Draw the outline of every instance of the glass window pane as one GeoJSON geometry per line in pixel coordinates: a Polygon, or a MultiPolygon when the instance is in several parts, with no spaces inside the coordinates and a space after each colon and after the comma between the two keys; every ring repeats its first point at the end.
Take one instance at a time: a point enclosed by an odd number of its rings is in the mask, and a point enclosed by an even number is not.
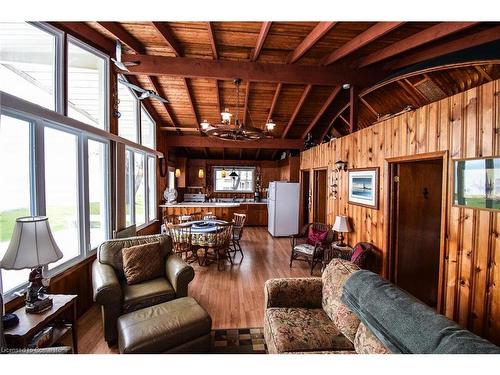
{"type": "Polygon", "coordinates": [[[50,109],[55,110],[55,49],[56,37],[37,27],[24,22],[6,22],[0,24],[0,90],[50,109]]]}
{"type": "Polygon", "coordinates": [[[156,182],[155,184],[156,178],[156,159],[153,157],[148,157],[148,209],[149,221],[155,220],[157,215],[156,198],[156,182]]]}
{"type": "Polygon", "coordinates": [[[91,249],[95,248],[108,238],[108,226],[107,183],[107,144],[89,139],[88,144],[88,179],[89,189],[90,239],[91,249]]]}
{"type": "MultiPolygon", "coordinates": [[[[2,174],[2,183],[0,183],[0,258],[1,260],[9,244],[15,223],[16,218],[30,215],[30,133],[30,124],[25,121],[2,115],[0,118],[0,170],[2,174]]],[[[29,270],[21,270],[17,271],[11,270],[2,270],[3,284],[3,290],[6,292],[28,281],[29,270]]]]}
{"type": "Polygon", "coordinates": [[[219,167],[215,167],[214,170],[215,187],[215,191],[249,192],[254,192],[254,176],[255,168],[230,167],[226,168],[219,167]],[[234,171],[237,175],[233,177],[229,175],[234,171]]]}
{"type": "Polygon", "coordinates": [[[140,153],[134,153],[134,172],[135,188],[134,200],[135,206],[135,223],[138,227],[146,222],[145,211],[145,192],[144,169],[144,155],[140,153]]]}
{"type": "Polygon", "coordinates": [[[126,203],[126,226],[129,226],[133,224],[132,211],[134,195],[133,196],[134,189],[132,188],[133,184],[133,178],[132,151],[126,149],[125,160],[125,195],[126,203]]]}
{"type": "Polygon", "coordinates": [[[137,102],[138,100],[132,92],[124,85],[118,82],[118,89],[119,107],[120,116],[118,120],[118,132],[120,136],[134,142],[138,143],[137,120],[137,102]]]}
{"type": "Polygon", "coordinates": [[[155,147],[155,128],[154,130],[155,124],[151,118],[141,105],[141,135],[142,139],[141,144],[152,149],[156,148],[155,147]]]}
{"type": "Polygon", "coordinates": [[[105,88],[106,66],[104,58],[98,56],[90,52],[71,42],[68,42],[68,116],[101,129],[105,129],[105,107],[106,99],[105,88]]]}
{"type": "Polygon", "coordinates": [[[58,130],[46,127],[44,131],[45,161],[46,211],[54,238],[64,255],[62,259],[55,263],[49,264],[50,269],[73,258],[80,254],[78,202],[78,140],[77,136],[58,130]]]}

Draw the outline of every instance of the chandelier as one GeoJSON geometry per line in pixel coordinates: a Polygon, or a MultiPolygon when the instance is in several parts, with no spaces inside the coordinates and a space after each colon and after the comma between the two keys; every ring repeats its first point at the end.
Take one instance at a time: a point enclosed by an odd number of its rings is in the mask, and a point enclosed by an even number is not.
{"type": "Polygon", "coordinates": [[[231,122],[232,115],[227,108],[221,113],[221,122],[218,124],[211,124],[205,119],[201,124],[202,131],[209,136],[227,140],[243,141],[244,140],[257,140],[265,138],[272,138],[271,132],[274,128],[275,125],[271,119],[267,122],[264,130],[243,124],[239,117],[239,104],[241,79],[235,79],[234,82],[236,89],[236,113],[234,122],[231,122]]]}

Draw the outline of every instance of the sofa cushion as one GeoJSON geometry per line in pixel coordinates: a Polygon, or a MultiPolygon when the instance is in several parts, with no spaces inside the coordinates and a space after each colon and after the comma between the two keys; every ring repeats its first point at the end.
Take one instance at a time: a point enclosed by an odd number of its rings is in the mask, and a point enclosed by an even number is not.
{"type": "Polygon", "coordinates": [[[151,235],[149,236],[141,236],[122,239],[109,240],[104,242],[99,246],[97,255],[99,262],[112,266],[120,279],[124,278],[122,250],[124,248],[159,241],[163,252],[165,256],[171,253],[172,243],[169,235],[151,235]]]}
{"type": "Polygon", "coordinates": [[[310,226],[308,231],[307,238],[307,244],[315,246],[316,242],[320,242],[325,240],[328,234],[328,231],[314,229],[313,226],[310,226]]]}
{"type": "Polygon", "coordinates": [[[315,246],[306,243],[304,244],[300,244],[294,247],[294,250],[301,253],[309,255],[312,255],[314,252],[315,246]]]}
{"type": "Polygon", "coordinates": [[[328,317],[322,309],[292,308],[267,308],[265,314],[265,322],[267,333],[266,342],[270,343],[273,348],[272,352],[278,353],[289,352],[321,351],[344,350],[352,350],[353,346],[351,342],[345,338],[335,325],[328,317]]]}
{"type": "Polygon", "coordinates": [[[351,274],[359,269],[356,265],[351,262],[341,259],[335,258],[328,265],[322,275],[323,282],[322,297],[322,306],[325,312],[342,333],[352,342],[354,342],[355,335],[360,322],[359,318],[346,307],[340,300],[342,293],[342,287],[351,274]]]}
{"type": "Polygon", "coordinates": [[[175,291],[165,277],[160,277],[155,279],[146,281],[135,285],[128,285],[124,281],[122,285],[123,297],[123,312],[129,312],[134,311],[146,307],[154,305],[174,299],[176,295],[175,291]]]}
{"type": "Polygon", "coordinates": [[[358,354],[389,354],[391,353],[375,335],[361,322],[359,326],[355,336],[354,345],[355,349],[358,354]]]}
{"type": "Polygon", "coordinates": [[[126,280],[129,285],[136,284],[145,281],[164,276],[165,272],[165,261],[159,241],[130,247],[122,249],[123,262],[124,266],[124,272],[126,280]]]}

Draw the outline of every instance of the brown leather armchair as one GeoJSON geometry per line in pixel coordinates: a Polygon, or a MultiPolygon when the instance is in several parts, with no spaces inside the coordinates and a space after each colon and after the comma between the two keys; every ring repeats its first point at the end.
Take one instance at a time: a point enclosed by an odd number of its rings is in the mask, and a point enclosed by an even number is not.
{"type": "Polygon", "coordinates": [[[101,306],[102,311],[104,334],[105,339],[110,346],[117,341],[117,320],[120,315],[178,298],[187,296],[189,282],[194,279],[194,269],[172,252],[172,243],[169,235],[149,235],[122,239],[108,240],[99,246],[96,259],[93,264],[92,271],[92,276],[94,301],[101,306]],[[128,285],[124,276],[122,256],[122,248],[149,243],[159,241],[165,255],[165,276],[133,285],[128,285]]]}

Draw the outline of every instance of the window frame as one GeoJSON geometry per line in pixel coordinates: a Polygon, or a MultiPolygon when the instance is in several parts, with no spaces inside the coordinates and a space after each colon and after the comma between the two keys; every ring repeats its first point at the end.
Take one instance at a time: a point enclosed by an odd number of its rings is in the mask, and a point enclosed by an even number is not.
{"type": "MultiPolygon", "coordinates": [[[[110,140],[79,129],[31,114],[8,108],[2,108],[0,114],[27,122],[30,127],[30,205],[30,215],[46,216],[45,161],[45,128],[55,129],[73,135],[77,137],[77,188],[78,216],[79,254],[49,270],[47,266],[43,267],[46,277],[52,277],[79,263],[96,253],[97,247],[91,249],[90,240],[90,212],[88,196],[88,140],[90,139],[104,144],[107,170],[105,174],[106,204],[106,215],[107,219],[106,228],[107,239],[111,234],[111,212],[110,188],[111,184],[110,177],[111,164],[110,153],[110,140]]],[[[17,297],[16,293],[25,289],[29,282],[24,283],[8,291],[4,295],[5,303],[17,297]]]]}
{"type": "Polygon", "coordinates": [[[213,185],[214,189],[213,192],[220,193],[224,193],[249,194],[255,192],[256,168],[251,166],[214,166],[212,171],[213,177],[213,185]],[[231,173],[232,169],[237,171],[242,170],[248,170],[252,171],[252,190],[216,190],[217,182],[217,171],[225,169],[228,174],[231,173]]]}
{"type": "MultiPolygon", "coordinates": [[[[104,103],[103,107],[104,111],[104,126],[102,129],[98,127],[88,124],[86,124],[105,131],[109,131],[110,103],[109,104],[110,73],[110,58],[106,54],[76,38],[69,34],[66,34],[63,53],[66,63],[64,66],[64,71],[62,72],[64,84],[64,88],[63,92],[67,95],[64,99],[64,113],[68,118],[69,100],[68,90],[69,76],[68,74],[69,70],[68,62],[69,42],[84,50],[104,60],[104,75],[103,84],[104,92],[103,97],[104,103]]],[[[81,121],[76,119],[74,120],[81,121]]]]}

